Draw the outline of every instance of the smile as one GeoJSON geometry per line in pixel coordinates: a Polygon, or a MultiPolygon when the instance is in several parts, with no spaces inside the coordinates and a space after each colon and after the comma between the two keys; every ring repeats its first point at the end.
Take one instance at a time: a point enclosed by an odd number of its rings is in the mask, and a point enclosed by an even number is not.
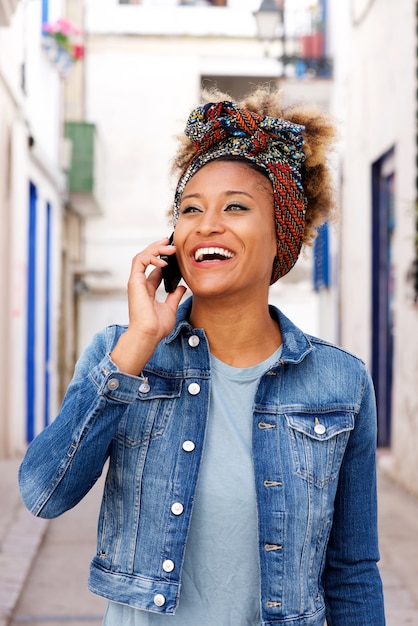
{"type": "Polygon", "coordinates": [[[206,247],[197,249],[194,254],[195,261],[199,262],[211,260],[223,260],[232,258],[235,256],[233,252],[219,247],[206,247]]]}

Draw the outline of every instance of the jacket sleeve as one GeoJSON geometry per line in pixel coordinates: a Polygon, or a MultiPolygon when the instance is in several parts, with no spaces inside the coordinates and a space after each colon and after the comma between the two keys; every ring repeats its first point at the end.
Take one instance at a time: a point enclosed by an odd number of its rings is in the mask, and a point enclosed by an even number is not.
{"type": "Polygon", "coordinates": [[[115,337],[118,327],[112,326],[97,334],[81,356],[76,366],[73,378],[68,388],[60,410],[55,420],[38,435],[30,444],[19,469],[19,487],[23,502],[34,515],[47,518],[56,517],[77,504],[91,488],[100,476],[109,453],[110,447],[121,417],[129,404],[137,398],[140,378],[120,372],[110,358],[109,354],[115,342],[115,337]]]}
{"type": "Polygon", "coordinates": [[[377,565],[379,558],[377,526],[376,453],[377,424],[374,390],[370,376],[364,367],[361,403],[354,428],[348,443],[341,468],[335,503],[334,519],[328,549],[323,581],[326,600],[328,626],[385,626],[382,585],[377,565]]]}

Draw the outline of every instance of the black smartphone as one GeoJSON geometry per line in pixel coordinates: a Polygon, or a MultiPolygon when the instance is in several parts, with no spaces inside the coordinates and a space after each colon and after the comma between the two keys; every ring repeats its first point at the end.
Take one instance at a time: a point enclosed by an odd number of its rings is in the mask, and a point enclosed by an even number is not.
{"type": "MultiPolygon", "coordinates": [[[[182,277],[180,269],[177,261],[176,254],[171,255],[161,255],[161,259],[167,262],[167,265],[162,268],[162,272],[164,287],[167,293],[170,293],[174,291],[178,285],[182,277]]],[[[173,242],[173,234],[171,234],[169,241],[170,246],[173,242]]]]}

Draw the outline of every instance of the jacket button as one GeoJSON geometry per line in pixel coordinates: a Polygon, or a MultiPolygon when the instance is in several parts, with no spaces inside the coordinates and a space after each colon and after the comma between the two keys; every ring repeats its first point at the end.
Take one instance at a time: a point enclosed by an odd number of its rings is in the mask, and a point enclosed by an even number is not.
{"type": "Polygon", "coordinates": [[[119,386],[119,381],[115,378],[111,378],[110,380],[109,378],[107,385],[109,390],[113,391],[117,389],[119,386]]]}
{"type": "Polygon", "coordinates": [[[191,395],[195,395],[199,394],[200,390],[200,385],[197,383],[191,383],[188,387],[188,391],[191,395]]]}
{"type": "Polygon", "coordinates": [[[143,382],[143,384],[142,382],[139,388],[139,391],[142,393],[148,393],[150,390],[150,385],[147,383],[143,382]]]}
{"type": "Polygon", "coordinates": [[[195,444],[193,441],[187,440],[183,442],[182,447],[184,451],[189,452],[193,451],[195,448],[195,444]]]}
{"type": "Polygon", "coordinates": [[[160,594],[156,594],[153,599],[155,605],[160,607],[164,605],[166,600],[164,595],[160,594]]]}
{"type": "Polygon", "coordinates": [[[323,424],[319,423],[318,423],[314,426],[314,430],[316,434],[321,435],[325,434],[326,430],[325,426],[323,424]]]}
{"type": "Polygon", "coordinates": [[[189,337],[188,342],[191,347],[196,347],[198,346],[200,342],[200,338],[196,335],[193,335],[189,337]]]}
{"type": "Polygon", "coordinates": [[[171,572],[174,570],[175,566],[173,561],[169,559],[168,559],[164,561],[162,566],[164,571],[167,572],[171,572]]]}
{"type": "Polygon", "coordinates": [[[181,515],[183,512],[184,508],[182,504],[178,502],[175,502],[171,507],[171,512],[175,515],[181,515]]]}

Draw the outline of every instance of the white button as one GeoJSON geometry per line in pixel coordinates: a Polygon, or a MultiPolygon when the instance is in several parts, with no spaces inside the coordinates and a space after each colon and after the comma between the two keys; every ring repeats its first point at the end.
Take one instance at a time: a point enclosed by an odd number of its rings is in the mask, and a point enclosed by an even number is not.
{"type": "Polygon", "coordinates": [[[108,389],[112,391],[117,389],[119,386],[119,382],[116,378],[110,378],[107,384],[108,388],[108,389]]]}
{"type": "Polygon", "coordinates": [[[160,607],[164,605],[166,600],[164,595],[160,594],[156,594],[153,600],[155,605],[160,607]]]}
{"type": "Polygon", "coordinates": [[[178,502],[176,502],[171,506],[171,510],[174,515],[181,515],[183,512],[184,508],[182,504],[178,502]]]}
{"type": "Polygon", "coordinates": [[[173,561],[169,559],[168,559],[163,562],[163,570],[166,572],[171,572],[173,571],[175,566],[173,561]]]}
{"type": "Polygon", "coordinates": [[[200,342],[200,338],[196,335],[193,335],[189,337],[188,342],[191,347],[196,347],[198,346],[200,342]]]}
{"type": "Polygon", "coordinates": [[[183,442],[182,447],[184,451],[189,452],[193,451],[195,448],[195,444],[193,441],[187,440],[183,442]]]}
{"type": "Polygon", "coordinates": [[[323,435],[326,431],[326,429],[324,425],[320,423],[317,423],[314,428],[315,433],[319,435],[323,435]]]}
{"type": "Polygon", "coordinates": [[[148,393],[150,390],[150,385],[147,383],[142,383],[139,388],[139,391],[142,393],[148,393]]]}
{"type": "Polygon", "coordinates": [[[199,394],[200,390],[200,385],[197,383],[192,383],[188,386],[188,390],[191,395],[195,395],[199,394]]]}

